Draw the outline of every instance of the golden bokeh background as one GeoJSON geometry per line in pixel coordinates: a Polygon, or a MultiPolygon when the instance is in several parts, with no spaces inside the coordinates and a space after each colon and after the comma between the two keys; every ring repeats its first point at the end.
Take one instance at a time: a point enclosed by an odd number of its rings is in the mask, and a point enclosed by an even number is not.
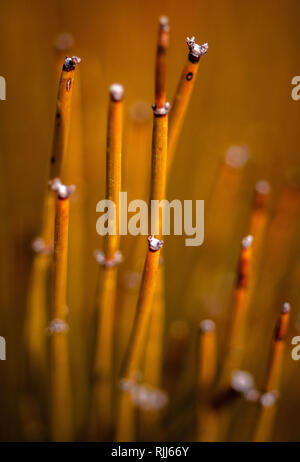
{"type": "MultiPolygon", "coordinates": [[[[184,370],[180,379],[179,393],[193,403],[194,345],[198,321],[209,317],[216,321],[222,361],[222,343],[229,312],[241,237],[246,234],[255,182],[263,178],[271,183],[271,195],[268,228],[260,261],[257,285],[249,322],[249,344],[244,367],[254,373],[258,385],[263,380],[272,332],[281,303],[289,299],[293,311],[284,368],[282,393],[274,439],[288,441],[300,439],[300,431],[297,423],[299,411],[300,364],[292,360],[290,339],[300,331],[299,291],[300,275],[299,250],[300,161],[298,131],[300,116],[300,103],[291,98],[291,79],[300,73],[300,4],[298,0],[225,0],[199,1],[164,0],[56,1],[19,1],[0,3],[0,74],[6,78],[7,100],[0,102],[0,190],[1,218],[0,333],[7,341],[7,360],[0,363],[0,440],[35,439],[36,431],[24,417],[22,402],[25,350],[23,333],[28,291],[28,279],[32,258],[30,243],[39,230],[52,141],[54,112],[61,56],[54,48],[58,35],[68,31],[75,39],[70,53],[81,57],[76,84],[65,180],[77,184],[77,192],[71,203],[68,303],[70,314],[70,337],[75,409],[78,429],[82,425],[81,416],[87,394],[85,359],[90,314],[93,308],[97,269],[93,251],[101,246],[101,239],[96,233],[96,205],[105,195],[105,144],[109,85],[116,81],[125,86],[125,122],[123,168],[123,191],[128,191],[129,199],[148,197],[151,144],[152,116],[148,110],[154,99],[154,73],[157,20],[161,14],[169,16],[171,29],[167,81],[168,100],[172,100],[187,54],[185,37],[195,35],[196,41],[209,43],[209,51],[202,61],[168,183],[168,199],[205,199],[205,244],[200,247],[185,247],[183,237],[165,238],[166,310],[165,344],[172,321],[183,319],[189,324],[190,332],[184,370]],[[250,153],[246,165],[222,180],[220,174],[226,153],[230,148],[250,153]]],[[[144,250],[134,262],[129,259],[138,238],[124,237],[121,244],[125,257],[119,276],[120,301],[127,271],[142,271],[144,250]]],[[[173,433],[171,438],[192,438],[192,419],[179,409],[173,413],[180,429],[184,421],[191,425],[173,433]]],[[[124,314],[121,306],[116,306],[116,314],[130,325],[133,311],[124,314]]],[[[244,433],[236,430],[232,439],[248,438],[244,433]]],[[[116,355],[118,363],[123,353],[119,344],[116,355]]],[[[134,309],[136,289],[132,295],[134,309]]]]}

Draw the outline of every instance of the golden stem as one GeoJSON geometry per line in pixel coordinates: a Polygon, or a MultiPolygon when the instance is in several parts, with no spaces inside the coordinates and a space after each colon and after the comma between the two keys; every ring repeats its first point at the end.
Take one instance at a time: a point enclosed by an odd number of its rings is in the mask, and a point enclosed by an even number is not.
{"type": "MultiPolygon", "coordinates": [[[[199,47],[199,50],[196,56],[189,52],[188,58],[183,70],[175,95],[171,108],[170,114],[169,129],[168,152],[168,170],[170,170],[173,162],[175,150],[177,145],[178,139],[180,135],[192,93],[198,70],[201,56],[207,51],[207,44],[202,45],[201,47],[193,43],[193,47],[199,47]]],[[[186,42],[190,43],[189,38],[186,42]]]]}
{"type": "Polygon", "coordinates": [[[112,400],[113,396],[113,351],[114,329],[114,309],[116,297],[117,272],[116,259],[120,241],[119,230],[119,194],[121,191],[121,159],[123,124],[123,95],[124,91],[122,85],[115,84],[110,87],[110,98],[108,114],[107,144],[106,165],[106,199],[114,202],[115,206],[116,220],[115,224],[116,228],[116,235],[107,234],[104,239],[104,253],[105,263],[102,276],[101,289],[99,294],[97,303],[98,307],[98,326],[94,368],[94,372],[96,381],[94,388],[94,397],[96,404],[96,425],[99,430],[101,438],[107,438],[111,430],[112,422],[113,404],[112,400]]]}
{"type": "Polygon", "coordinates": [[[282,375],[283,363],[287,332],[290,316],[290,307],[289,303],[285,303],[281,311],[277,325],[275,329],[269,362],[264,390],[265,392],[260,401],[259,417],[255,431],[254,438],[254,442],[264,442],[269,441],[272,435],[272,431],[276,414],[277,406],[276,399],[279,392],[281,379],[282,375]]]}
{"type": "Polygon", "coordinates": [[[62,198],[58,195],[56,203],[54,250],[53,294],[51,315],[53,323],[58,321],[63,329],[57,329],[50,326],[51,340],[50,346],[51,358],[51,366],[50,370],[51,378],[51,398],[50,402],[51,406],[50,410],[51,418],[51,436],[53,441],[70,441],[72,438],[72,414],[71,389],[69,371],[67,332],[65,321],[66,317],[66,291],[67,269],[68,243],[69,203],[68,197],[62,198]]]}

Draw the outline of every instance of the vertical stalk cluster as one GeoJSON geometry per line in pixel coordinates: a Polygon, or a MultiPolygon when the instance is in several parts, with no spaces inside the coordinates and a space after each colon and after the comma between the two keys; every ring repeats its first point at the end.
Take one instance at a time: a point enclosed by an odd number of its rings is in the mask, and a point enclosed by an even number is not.
{"type": "MultiPolygon", "coordinates": [[[[166,101],[166,54],[168,46],[169,36],[169,26],[167,18],[161,17],[159,24],[158,41],[156,58],[155,101],[153,108],[154,113],[152,143],[152,160],[150,200],[161,200],[165,198],[167,155],[168,121],[168,115],[169,105],[166,101]]],[[[163,242],[159,239],[161,230],[161,214],[157,223],[151,224],[151,230],[158,230],[158,239],[154,236],[149,236],[148,241],[148,246],[139,294],[134,322],[124,362],[122,375],[127,380],[132,380],[136,378],[135,375],[138,371],[147,333],[148,324],[150,319],[155,287],[157,271],[159,263],[160,252],[163,242]]],[[[122,440],[123,429],[122,426],[123,418],[129,397],[123,391],[120,398],[120,406],[117,427],[117,438],[122,440]]]]}
{"type": "Polygon", "coordinates": [[[46,374],[46,346],[44,330],[46,322],[47,304],[48,295],[47,290],[49,268],[51,261],[51,255],[53,247],[53,237],[55,206],[55,198],[50,184],[54,178],[61,178],[63,160],[64,160],[67,148],[71,113],[70,113],[76,66],[80,62],[80,58],[74,56],[71,58],[67,57],[64,62],[60,78],[56,105],[54,133],[52,152],[50,163],[49,180],[49,186],[46,192],[43,205],[43,213],[41,229],[39,237],[35,239],[33,246],[34,254],[30,279],[29,293],[26,322],[25,323],[25,333],[29,362],[29,367],[31,371],[31,377],[35,377],[35,380],[40,381],[44,379],[46,374]]]}

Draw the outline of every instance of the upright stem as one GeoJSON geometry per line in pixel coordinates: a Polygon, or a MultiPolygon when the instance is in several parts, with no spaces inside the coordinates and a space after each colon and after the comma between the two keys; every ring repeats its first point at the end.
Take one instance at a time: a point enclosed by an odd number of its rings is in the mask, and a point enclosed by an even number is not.
{"type": "Polygon", "coordinates": [[[217,420],[215,411],[210,404],[214,383],[216,378],[217,366],[217,351],[215,325],[212,320],[205,320],[200,323],[199,330],[198,346],[197,365],[197,404],[198,408],[197,415],[197,441],[214,441],[217,429],[217,420]]]}
{"type": "Polygon", "coordinates": [[[117,264],[119,260],[119,244],[120,240],[119,231],[119,194],[121,190],[121,159],[123,124],[123,99],[124,91],[122,86],[114,83],[110,88],[110,95],[108,115],[106,164],[106,199],[115,202],[115,223],[116,235],[106,234],[104,238],[103,269],[101,287],[98,298],[98,326],[94,368],[95,381],[94,392],[97,433],[101,438],[108,438],[111,431],[113,407],[113,351],[114,329],[114,311],[116,296],[117,272],[117,264]]]}
{"type": "Polygon", "coordinates": [[[80,62],[80,58],[73,56],[75,57],[65,59],[60,79],[56,107],[55,122],[54,137],[51,160],[50,175],[50,180],[57,177],[60,177],[63,162],[66,154],[70,124],[70,112],[74,83],[75,71],[76,65],[80,62]]]}
{"type": "Polygon", "coordinates": [[[53,286],[53,293],[51,314],[52,318],[49,328],[49,332],[51,336],[50,350],[51,358],[51,366],[50,370],[51,378],[51,398],[50,402],[51,428],[51,436],[53,441],[68,441],[72,439],[72,413],[71,390],[69,371],[69,361],[67,335],[66,312],[66,292],[67,270],[68,244],[69,206],[69,194],[72,191],[63,185],[59,185],[58,194],[56,205],[54,245],[54,263],[53,286]]]}
{"type": "Polygon", "coordinates": [[[254,436],[254,441],[258,442],[262,441],[265,442],[270,440],[272,433],[277,406],[276,400],[278,396],[279,392],[282,373],[284,354],[288,327],[290,316],[290,307],[289,303],[284,303],[275,329],[265,384],[264,389],[264,393],[260,400],[260,405],[259,416],[254,436]]]}
{"type": "Polygon", "coordinates": [[[208,44],[206,43],[200,46],[195,43],[194,36],[191,39],[187,38],[187,42],[189,49],[188,58],[183,70],[175,95],[170,113],[168,149],[168,168],[170,171],[173,162],[174,154],[184,121],[194,85],[199,66],[201,56],[207,52],[208,48],[208,44]]]}
{"type": "Polygon", "coordinates": [[[252,243],[253,239],[251,235],[249,235],[242,240],[240,256],[238,266],[237,280],[234,295],[233,309],[232,312],[229,329],[228,346],[227,344],[228,351],[222,373],[222,380],[228,383],[233,369],[239,368],[244,351],[245,341],[244,335],[245,331],[248,311],[249,299],[249,287],[251,274],[252,252],[252,243]]]}

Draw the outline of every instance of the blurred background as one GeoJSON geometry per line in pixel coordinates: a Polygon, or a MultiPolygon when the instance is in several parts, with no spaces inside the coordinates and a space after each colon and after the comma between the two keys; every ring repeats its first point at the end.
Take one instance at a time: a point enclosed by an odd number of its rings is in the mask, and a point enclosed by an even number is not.
{"type": "MultiPolygon", "coordinates": [[[[191,1],[172,0],[51,1],[0,2],[0,74],[6,78],[7,100],[0,102],[0,202],[1,212],[0,335],[7,339],[7,360],[0,363],[0,440],[47,440],[43,429],[36,424],[36,416],[23,407],[25,353],[24,328],[32,254],[31,243],[39,231],[51,149],[59,70],[63,62],[64,52],[58,50],[62,33],[72,34],[73,41],[67,54],[79,56],[82,60],[76,78],[65,181],[75,183],[78,189],[71,202],[68,295],[72,375],[77,428],[82,428],[82,414],[88,392],[85,366],[90,319],[93,308],[98,267],[94,257],[94,250],[102,247],[101,238],[96,233],[96,203],[105,196],[105,154],[108,90],[111,83],[120,81],[125,87],[123,178],[123,191],[128,191],[128,200],[139,198],[147,200],[149,192],[155,53],[158,17],[163,14],[169,17],[171,30],[168,56],[167,89],[168,98],[171,102],[187,56],[186,37],[195,35],[197,43],[209,42],[209,52],[201,59],[199,72],[168,182],[168,199],[205,199],[205,241],[201,247],[184,247],[184,237],[169,236],[164,249],[166,320],[164,330],[164,344],[166,349],[175,322],[182,321],[189,331],[173,413],[174,427],[167,436],[172,441],[192,438],[193,416],[182,410],[182,402],[188,402],[187,410],[194,406],[195,342],[198,323],[208,317],[216,322],[220,361],[232,296],[241,239],[247,234],[255,183],[267,179],[271,188],[267,224],[257,271],[257,281],[251,306],[244,368],[253,373],[257,384],[262,386],[274,326],[281,303],[287,300],[292,304],[292,319],[287,342],[281,397],[273,440],[294,441],[299,439],[300,431],[297,423],[299,411],[300,363],[291,359],[291,338],[300,332],[299,290],[300,276],[299,251],[300,159],[298,134],[300,103],[291,98],[291,79],[300,73],[300,4],[298,0],[253,1],[233,0],[191,1]]],[[[120,362],[130,329],[144,257],[143,245],[137,252],[140,239],[128,236],[120,243],[125,259],[119,270],[117,316],[124,324],[116,350],[116,363],[120,362]],[[125,314],[124,294],[129,291],[132,303],[125,314]]],[[[232,439],[244,439],[245,433],[233,430],[232,439]]]]}

